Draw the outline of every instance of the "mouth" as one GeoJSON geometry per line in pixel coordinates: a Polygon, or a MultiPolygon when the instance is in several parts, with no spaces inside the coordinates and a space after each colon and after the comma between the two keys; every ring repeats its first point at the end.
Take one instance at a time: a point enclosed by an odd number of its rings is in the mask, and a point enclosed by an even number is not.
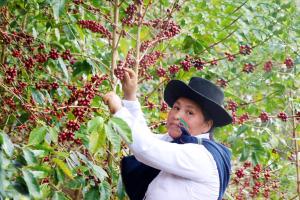
{"type": "Polygon", "coordinates": [[[167,126],[170,128],[172,127],[173,128],[180,128],[180,125],[175,123],[172,123],[167,126]]]}

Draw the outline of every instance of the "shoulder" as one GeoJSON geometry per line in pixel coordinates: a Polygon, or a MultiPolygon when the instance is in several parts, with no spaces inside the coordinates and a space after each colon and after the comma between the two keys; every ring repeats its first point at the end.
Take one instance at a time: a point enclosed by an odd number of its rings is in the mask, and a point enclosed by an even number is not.
{"type": "Polygon", "coordinates": [[[169,133],[164,133],[166,134],[153,134],[155,138],[160,139],[158,140],[168,141],[169,142],[173,140],[168,134],[169,133]]]}

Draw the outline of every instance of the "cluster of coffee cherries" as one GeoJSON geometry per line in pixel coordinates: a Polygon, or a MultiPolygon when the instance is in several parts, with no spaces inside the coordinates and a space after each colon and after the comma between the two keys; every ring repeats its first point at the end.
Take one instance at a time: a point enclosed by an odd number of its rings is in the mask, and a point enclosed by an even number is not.
{"type": "Polygon", "coordinates": [[[264,65],[264,71],[266,72],[270,72],[272,69],[273,65],[272,61],[267,61],[264,65]]]}
{"type": "Polygon", "coordinates": [[[143,41],[140,48],[142,52],[146,51],[149,48],[164,40],[167,40],[179,34],[180,32],[180,26],[175,23],[175,22],[168,20],[162,21],[164,20],[159,19],[155,19],[147,22],[143,22],[143,25],[149,26],[155,29],[159,33],[151,40],[150,40],[143,41]]]}
{"type": "Polygon", "coordinates": [[[137,10],[137,8],[135,4],[132,4],[128,5],[128,6],[125,11],[126,15],[127,16],[122,19],[122,24],[127,25],[133,25],[135,21],[135,14],[137,10]]]}
{"type": "Polygon", "coordinates": [[[217,80],[217,85],[223,88],[224,88],[228,85],[228,81],[224,80],[226,79],[220,78],[217,80]]]}
{"type": "MultiPolygon", "coordinates": [[[[238,124],[242,124],[246,121],[250,119],[248,113],[246,113],[237,118],[236,113],[237,107],[238,109],[238,104],[232,100],[230,99],[227,101],[226,108],[232,112],[233,124],[238,123],[238,124]]],[[[262,111],[258,117],[261,121],[262,122],[267,122],[271,119],[269,118],[279,118],[281,121],[286,122],[289,117],[288,117],[287,113],[286,113],[282,111],[277,114],[277,116],[274,116],[270,117],[268,113],[264,111],[262,111]]],[[[300,111],[296,112],[296,116],[293,116],[298,120],[300,120],[300,111]]]]}
{"type": "Polygon", "coordinates": [[[294,66],[294,62],[292,58],[289,57],[285,59],[284,63],[288,69],[292,68],[294,66]]]}
{"type": "Polygon", "coordinates": [[[162,77],[166,76],[167,73],[165,69],[161,67],[160,67],[156,69],[156,73],[158,77],[162,77]]]}
{"type": "Polygon", "coordinates": [[[174,74],[178,73],[180,69],[178,65],[172,65],[168,67],[168,69],[169,73],[173,75],[174,74]]]}
{"type": "Polygon", "coordinates": [[[77,5],[83,4],[84,2],[84,0],[73,0],[73,3],[77,5]]]}
{"type": "Polygon", "coordinates": [[[242,200],[246,200],[247,197],[258,198],[259,194],[266,198],[269,198],[271,190],[276,190],[279,186],[279,184],[277,180],[271,180],[272,175],[270,169],[268,168],[264,168],[259,164],[253,165],[250,161],[245,161],[242,167],[236,169],[234,173],[234,177],[232,179],[233,184],[237,185],[237,190],[235,195],[235,199],[242,200]]]}
{"type": "Polygon", "coordinates": [[[193,65],[197,70],[203,70],[205,66],[205,65],[210,62],[207,62],[205,61],[200,58],[193,58],[187,55],[184,60],[181,61],[180,64],[183,70],[185,71],[189,71],[193,65]]]}
{"type": "Polygon", "coordinates": [[[242,115],[238,117],[237,122],[238,124],[242,124],[246,121],[249,120],[249,114],[247,113],[246,113],[242,114],[242,115]]]}
{"type": "Polygon", "coordinates": [[[39,90],[44,89],[48,91],[53,90],[51,89],[55,90],[59,88],[59,84],[56,82],[51,82],[44,80],[40,80],[39,82],[35,84],[36,89],[39,90]]]}
{"type": "Polygon", "coordinates": [[[256,66],[251,63],[245,63],[242,71],[246,73],[252,73],[254,71],[255,67],[256,66]]]}
{"type": "Polygon", "coordinates": [[[125,71],[123,65],[122,66],[122,61],[119,61],[118,65],[117,66],[114,70],[114,74],[118,79],[123,80],[125,75],[125,71]]]}
{"type": "Polygon", "coordinates": [[[203,66],[207,63],[205,61],[199,58],[197,59],[192,60],[192,63],[197,70],[201,70],[205,67],[203,66]]]}
{"type": "Polygon", "coordinates": [[[5,82],[9,84],[11,84],[16,78],[17,74],[17,70],[15,66],[13,67],[7,68],[5,72],[5,82]]]}
{"type": "Polygon", "coordinates": [[[104,37],[110,39],[112,39],[112,36],[110,31],[104,27],[101,23],[91,20],[79,20],[78,23],[82,28],[88,29],[93,32],[95,33],[99,33],[104,37]]]}
{"type": "Polygon", "coordinates": [[[180,64],[184,71],[189,71],[192,66],[191,58],[188,56],[186,56],[185,59],[180,62],[180,64]]]}
{"type": "Polygon", "coordinates": [[[240,45],[239,49],[239,53],[243,55],[250,55],[252,51],[252,47],[251,46],[246,44],[247,45],[240,45]]]}
{"type": "Polygon", "coordinates": [[[12,44],[14,42],[20,43],[19,44],[27,47],[29,46],[33,43],[34,39],[33,37],[28,34],[27,34],[23,32],[17,32],[15,31],[11,33],[0,31],[0,40],[1,40],[6,44],[12,44]]]}
{"type": "Polygon", "coordinates": [[[140,68],[142,68],[146,69],[150,66],[154,65],[157,61],[159,58],[163,57],[163,54],[159,51],[155,51],[153,52],[152,52],[148,54],[144,55],[139,64],[140,68]]]}
{"type": "Polygon", "coordinates": [[[228,61],[233,62],[235,59],[236,58],[235,55],[232,54],[228,52],[225,52],[225,55],[228,61]]]}

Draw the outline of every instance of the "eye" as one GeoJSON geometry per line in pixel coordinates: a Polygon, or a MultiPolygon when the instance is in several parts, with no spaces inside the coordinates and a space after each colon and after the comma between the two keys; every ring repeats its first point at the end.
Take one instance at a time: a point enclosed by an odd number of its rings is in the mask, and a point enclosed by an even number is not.
{"type": "Polygon", "coordinates": [[[177,111],[181,109],[177,106],[175,105],[174,105],[172,109],[177,111]]]}
{"type": "Polygon", "coordinates": [[[186,112],[189,114],[187,115],[194,115],[194,112],[190,111],[186,112]]]}

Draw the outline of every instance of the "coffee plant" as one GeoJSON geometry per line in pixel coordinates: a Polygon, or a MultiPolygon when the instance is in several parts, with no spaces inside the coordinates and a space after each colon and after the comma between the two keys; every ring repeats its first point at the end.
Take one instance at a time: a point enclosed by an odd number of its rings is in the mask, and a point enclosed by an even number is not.
{"type": "Polygon", "coordinates": [[[131,141],[131,134],[125,122],[110,115],[102,99],[106,92],[113,90],[122,96],[121,84],[126,66],[133,69],[138,75],[139,91],[138,96],[150,126],[155,133],[166,133],[165,123],[168,108],[163,99],[163,88],[170,79],[187,81],[193,76],[199,76],[213,81],[223,89],[225,94],[225,106],[233,118],[233,124],[216,130],[215,139],[231,148],[233,156],[231,181],[223,199],[295,199],[300,197],[299,147],[300,127],[299,81],[300,5],[295,1],[246,1],[162,0],[158,1],[140,0],[127,1],[119,0],[100,1],[96,0],[0,0],[0,149],[0,199],[128,199],[122,186],[119,169],[120,159],[129,152],[124,140],[131,141]]]}

